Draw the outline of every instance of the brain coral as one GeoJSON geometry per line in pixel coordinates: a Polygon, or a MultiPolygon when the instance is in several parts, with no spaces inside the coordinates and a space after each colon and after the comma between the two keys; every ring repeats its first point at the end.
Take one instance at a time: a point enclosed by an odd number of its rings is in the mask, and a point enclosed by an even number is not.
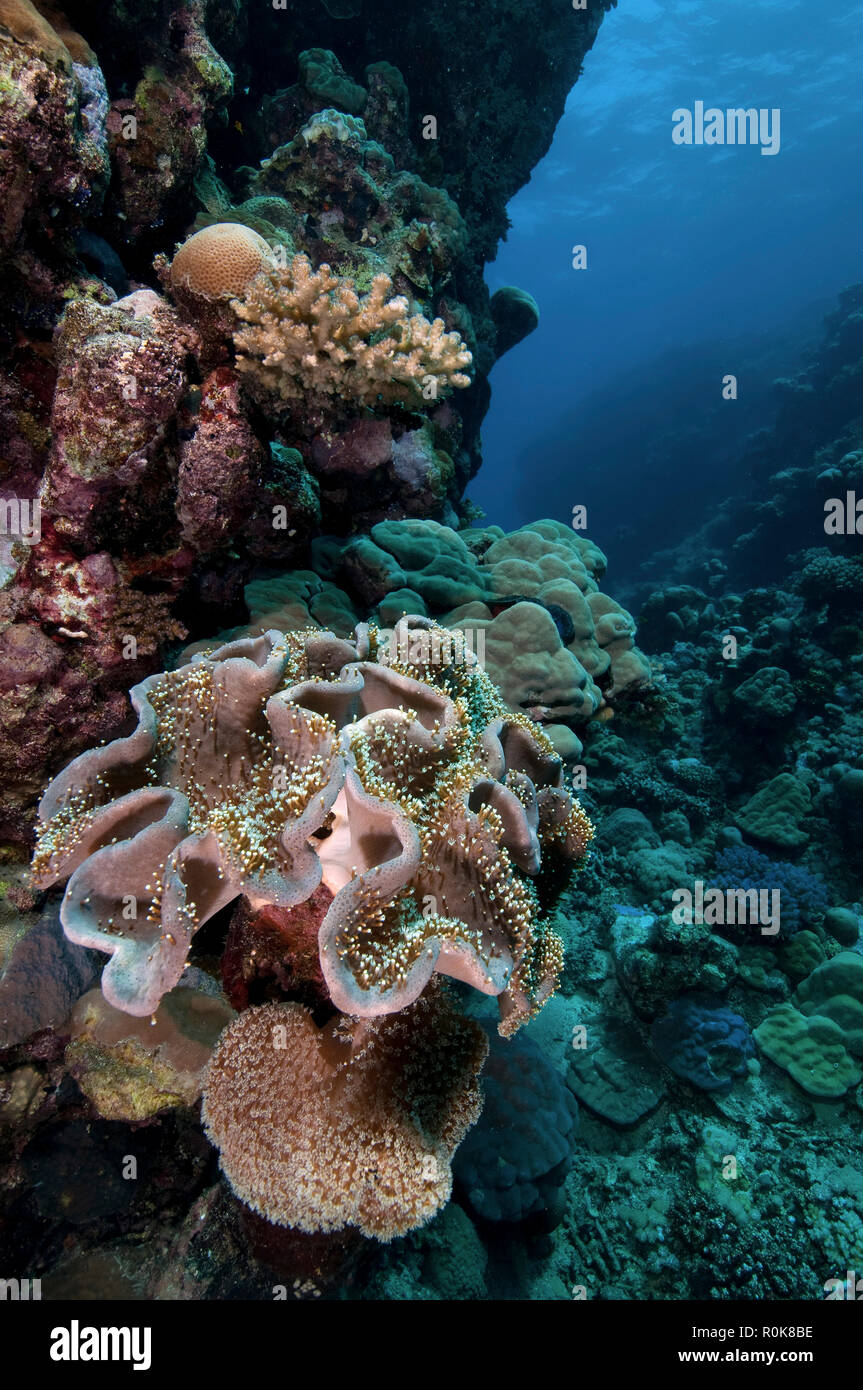
{"type": "Polygon", "coordinates": [[[177,251],[170,266],[169,278],[172,289],[185,289],[207,300],[228,299],[241,295],[251,280],[273,264],[273,254],[269,245],[258,233],[238,223],[222,222],[207,227],[188,238],[177,251]]]}
{"type": "Polygon", "coordinates": [[[181,976],[192,936],[215,912],[242,894],[254,909],[270,904],[287,909],[307,900],[322,881],[333,896],[318,934],[322,970],[335,1007],[360,1018],[395,1012],[414,1002],[437,970],[499,997],[502,1033],[511,1032],[549,997],[563,960],[560,940],[545,926],[531,877],[540,869],[541,846],[571,859],[582,856],[593,829],[562,787],[563,767],[539,728],[507,709],[498,691],[468,652],[441,647],[444,632],[426,619],[400,624],[398,644],[377,653],[375,630],[359,626],[354,644],[323,632],[277,633],[230,643],[175,671],[149,678],[131,692],[139,723],[133,735],[82,755],[54,780],[42,798],[33,876],[42,887],[69,879],[60,916],[69,939],[110,953],[102,984],[108,1001],[132,1014],[148,1014],[181,976]]]}
{"type": "Polygon", "coordinates": [[[238,1197],[272,1221],[312,1232],[357,1226],[365,1235],[387,1241],[425,1223],[449,1198],[451,1187],[450,1159],[467,1128],[476,1120],[482,1106],[477,1080],[488,1046],[479,1026],[457,1014],[440,990],[432,990],[400,1014],[373,1021],[336,1018],[319,1030],[308,1011],[298,1004],[271,1004],[247,1010],[223,1034],[209,1067],[203,1113],[208,1134],[221,1151],[221,1165],[238,1197]]]}

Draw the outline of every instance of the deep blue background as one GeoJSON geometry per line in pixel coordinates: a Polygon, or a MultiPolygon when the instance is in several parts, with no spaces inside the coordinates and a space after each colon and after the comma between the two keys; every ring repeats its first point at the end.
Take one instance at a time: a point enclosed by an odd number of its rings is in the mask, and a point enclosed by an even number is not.
{"type": "Polygon", "coordinates": [[[747,431],[770,422],[773,402],[766,388],[773,375],[791,374],[839,289],[863,276],[863,4],[838,0],[621,0],[603,24],[548,155],[510,206],[513,227],[488,275],[491,289],[510,282],[533,292],[543,313],[539,330],[503,358],[492,373],[493,400],[483,431],[485,465],[468,492],[494,522],[510,527],[547,514],[568,522],[574,502],[589,505],[589,532],[621,571],[700,523],[712,500],[735,489],[734,458],[747,431]],[[678,147],[671,142],[672,111],[701,99],[708,106],[780,107],[782,144],[776,157],[762,156],[758,147],[678,147]],[[740,375],[740,401],[722,403],[719,378],[726,371],[740,375]],[[588,270],[571,269],[571,246],[588,245],[588,270]],[[692,450],[681,447],[681,431],[692,431],[692,450]]]}

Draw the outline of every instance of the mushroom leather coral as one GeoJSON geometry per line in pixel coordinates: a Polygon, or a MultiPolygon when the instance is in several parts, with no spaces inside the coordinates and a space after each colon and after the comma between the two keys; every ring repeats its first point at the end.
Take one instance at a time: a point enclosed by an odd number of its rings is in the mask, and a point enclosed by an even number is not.
{"type": "Polygon", "coordinates": [[[441,990],[434,989],[400,1014],[368,1022],[337,1017],[320,1029],[302,1004],[270,1004],[245,1010],[223,1034],[208,1068],[203,1115],[208,1136],[219,1149],[221,1166],[237,1196],[270,1221],[309,1232],[340,1230],[349,1224],[384,1242],[426,1223],[448,1200],[452,1184],[450,1160],[465,1132],[476,1120],[483,1104],[477,1078],[489,1047],[477,1023],[458,1015],[441,990]]]}
{"type": "Polygon", "coordinates": [[[83,754],[50,784],[39,806],[41,828],[33,865],[35,881],[44,887],[71,876],[60,912],[69,939],[112,955],[103,975],[103,991],[111,1004],[131,1014],[148,1015],[181,977],[193,932],[241,892],[257,907],[271,902],[287,908],[308,898],[321,878],[318,862],[306,840],[332,807],[343,777],[332,724],[320,716],[273,697],[285,673],[289,649],[277,633],[254,641],[234,643],[180,670],[150,677],[132,690],[131,701],[140,721],[134,734],[83,754]]]}
{"type": "Polygon", "coordinates": [[[562,962],[562,945],[543,919],[531,877],[539,871],[542,849],[577,860],[593,835],[589,820],[562,787],[562,766],[543,733],[524,716],[512,714],[470,652],[451,651],[451,636],[426,619],[403,619],[395,645],[377,652],[377,630],[359,625],[354,643],[317,631],[263,636],[227,644],[173,672],[151,677],[131,691],[139,724],[133,735],[83,754],[52,782],[43,796],[33,876],[41,887],[69,879],[60,915],[69,939],[110,953],[102,987],[111,1004],[137,1015],[149,1014],[181,975],[194,932],[227,903],[243,895],[255,909],[271,903],[285,909],[307,900],[322,882],[334,896],[319,929],[320,964],[333,1004],[342,1011],[365,1019],[402,1010],[418,998],[436,971],[500,997],[501,1031],[509,1034],[552,993],[562,962]],[[449,638],[448,662],[440,664],[435,634],[449,638]]]}

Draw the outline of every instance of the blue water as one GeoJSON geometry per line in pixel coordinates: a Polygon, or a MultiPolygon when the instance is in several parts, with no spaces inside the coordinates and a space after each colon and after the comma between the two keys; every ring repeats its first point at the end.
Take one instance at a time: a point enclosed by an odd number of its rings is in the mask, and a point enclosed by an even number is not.
{"type": "MultiPolygon", "coordinates": [[[[751,423],[743,410],[787,356],[789,369],[839,289],[861,278],[863,263],[863,83],[863,5],[827,0],[814,7],[803,0],[728,0],[710,7],[692,0],[625,0],[607,16],[545,160],[509,206],[513,229],[488,273],[491,290],[511,282],[531,291],[541,305],[541,327],[494,368],[492,407],[483,430],[485,466],[469,492],[492,520],[510,528],[540,512],[567,520],[576,501],[593,504],[591,524],[619,565],[626,562],[626,538],[649,520],[653,532],[681,503],[675,477],[644,478],[644,433],[678,423],[701,394],[703,407],[720,399],[718,374],[740,371],[741,341],[757,332],[772,361],[764,379],[741,373],[738,404],[715,427],[729,430],[729,454],[751,423]],[[672,141],[672,112],[700,100],[707,106],[781,109],[781,147],[775,156],[762,155],[757,146],[676,146],[672,141]],[[571,268],[571,247],[587,245],[588,269],[571,268]],[[703,349],[704,367],[699,377],[690,347],[721,342],[719,350],[703,349]],[[687,405],[674,393],[685,376],[687,405]]],[[[686,530],[700,523],[698,512],[677,517],[686,530]]]]}

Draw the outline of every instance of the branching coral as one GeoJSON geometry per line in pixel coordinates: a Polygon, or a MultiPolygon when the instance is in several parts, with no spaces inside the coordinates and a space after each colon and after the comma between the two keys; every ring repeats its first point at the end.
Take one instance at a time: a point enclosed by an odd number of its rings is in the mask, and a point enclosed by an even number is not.
{"type": "Polygon", "coordinates": [[[468,653],[452,650],[451,636],[424,619],[401,624],[393,651],[375,652],[376,633],[359,627],[355,645],[320,632],[278,634],[229,644],[177,671],[149,678],[131,692],[140,723],[133,735],[81,756],[52,783],[42,800],[34,874],[43,887],[70,877],[61,916],[70,939],[111,953],[102,984],[112,1004],[145,1015],[178,980],[194,931],[239,894],[255,906],[290,907],[307,900],[322,881],[334,896],[318,934],[323,975],[336,1008],[363,1018],[394,1012],[414,1003],[437,970],[501,998],[502,1032],[511,1032],[549,997],[562,962],[561,942],[544,925],[530,877],[540,868],[541,845],[572,859],[582,855],[592,833],[590,822],[562,789],[562,767],[546,738],[525,717],[509,713],[497,689],[468,653]],[[435,635],[449,637],[446,664],[436,664],[435,635]]]}
{"type": "Polygon", "coordinates": [[[233,306],[243,325],[234,333],[238,370],[283,400],[326,406],[340,399],[357,406],[408,404],[438,399],[453,387],[467,387],[471,382],[464,369],[471,365],[471,355],[457,333],[447,333],[443,321],[410,314],[406,297],[391,297],[393,283],[384,273],[375,277],[369,291],[360,298],[350,279],[337,277],[326,264],[315,272],[306,256],[298,254],[289,265],[260,273],[233,306]]]}
{"type": "Polygon", "coordinates": [[[778,891],[781,902],[781,928],[783,936],[788,936],[808,924],[819,925],[830,902],[827,887],[821,878],[804,867],[784,860],[775,860],[747,845],[735,845],[722,850],[717,857],[713,885],[724,892],[778,891]]]}

